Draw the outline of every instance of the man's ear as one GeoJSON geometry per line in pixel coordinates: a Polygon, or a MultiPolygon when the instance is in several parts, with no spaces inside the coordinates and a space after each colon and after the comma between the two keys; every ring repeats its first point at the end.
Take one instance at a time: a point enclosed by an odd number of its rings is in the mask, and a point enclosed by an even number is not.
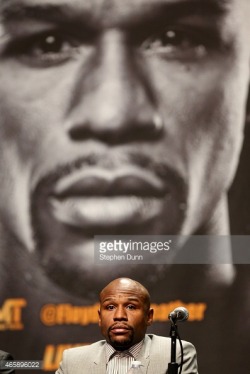
{"type": "Polygon", "coordinates": [[[99,319],[98,320],[99,326],[101,326],[101,313],[99,308],[98,310],[98,315],[99,319]]]}
{"type": "Polygon", "coordinates": [[[150,308],[148,312],[148,317],[147,326],[150,326],[151,325],[153,321],[154,309],[152,308],[150,308]]]}

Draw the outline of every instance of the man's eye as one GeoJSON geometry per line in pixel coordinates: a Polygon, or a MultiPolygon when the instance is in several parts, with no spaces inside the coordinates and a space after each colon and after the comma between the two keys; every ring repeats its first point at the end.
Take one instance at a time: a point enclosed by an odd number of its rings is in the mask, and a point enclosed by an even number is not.
{"type": "Polygon", "coordinates": [[[66,52],[72,47],[72,43],[71,43],[67,40],[65,40],[61,37],[57,35],[47,35],[45,36],[40,40],[35,43],[35,41],[32,49],[31,47],[32,53],[39,55],[40,54],[47,54],[62,53],[66,52]]]}
{"type": "Polygon", "coordinates": [[[108,310],[114,310],[115,306],[113,305],[107,305],[106,308],[108,310]]]}
{"type": "Polygon", "coordinates": [[[200,58],[206,55],[208,46],[210,42],[208,37],[204,35],[204,37],[198,34],[198,30],[197,32],[189,30],[170,28],[161,33],[158,33],[153,35],[142,43],[142,49],[150,53],[158,53],[167,58],[177,59],[200,58]]]}
{"type": "Polygon", "coordinates": [[[128,306],[127,304],[127,309],[132,310],[136,309],[136,307],[134,305],[130,304],[128,306]]]}
{"type": "Polygon", "coordinates": [[[48,65],[49,66],[61,63],[69,59],[74,56],[78,49],[80,43],[73,38],[64,35],[60,33],[52,32],[51,33],[47,32],[46,34],[41,34],[29,37],[23,37],[19,38],[10,44],[7,48],[5,52],[6,55],[21,59],[25,63],[44,66],[48,65]]]}

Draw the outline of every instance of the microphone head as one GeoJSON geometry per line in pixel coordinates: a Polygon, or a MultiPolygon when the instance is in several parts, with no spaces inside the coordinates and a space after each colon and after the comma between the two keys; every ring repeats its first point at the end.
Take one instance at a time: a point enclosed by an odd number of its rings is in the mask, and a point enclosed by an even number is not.
{"type": "Polygon", "coordinates": [[[189,316],[189,314],[188,310],[184,307],[177,307],[169,314],[168,318],[174,321],[174,322],[179,321],[183,321],[183,322],[187,320],[189,316]]]}

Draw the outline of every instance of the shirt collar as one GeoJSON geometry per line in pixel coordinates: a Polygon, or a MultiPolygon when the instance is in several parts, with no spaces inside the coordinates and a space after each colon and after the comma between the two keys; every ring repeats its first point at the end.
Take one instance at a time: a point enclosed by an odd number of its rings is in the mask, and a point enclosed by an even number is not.
{"type": "Polygon", "coordinates": [[[138,343],[132,346],[127,350],[121,351],[116,351],[107,341],[105,344],[106,362],[107,363],[115,354],[119,354],[119,353],[132,356],[135,360],[137,358],[140,351],[142,347],[144,340],[144,339],[138,343]]]}

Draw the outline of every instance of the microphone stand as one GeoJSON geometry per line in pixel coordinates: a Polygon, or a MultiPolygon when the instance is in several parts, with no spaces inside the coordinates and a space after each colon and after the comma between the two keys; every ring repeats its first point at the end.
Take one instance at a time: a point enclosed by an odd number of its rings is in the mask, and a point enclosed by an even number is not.
{"type": "Polygon", "coordinates": [[[167,373],[170,374],[178,374],[178,364],[176,361],[176,339],[178,335],[177,325],[176,324],[173,318],[170,317],[171,326],[170,330],[171,344],[171,361],[172,362],[168,363],[168,369],[167,373]]]}

